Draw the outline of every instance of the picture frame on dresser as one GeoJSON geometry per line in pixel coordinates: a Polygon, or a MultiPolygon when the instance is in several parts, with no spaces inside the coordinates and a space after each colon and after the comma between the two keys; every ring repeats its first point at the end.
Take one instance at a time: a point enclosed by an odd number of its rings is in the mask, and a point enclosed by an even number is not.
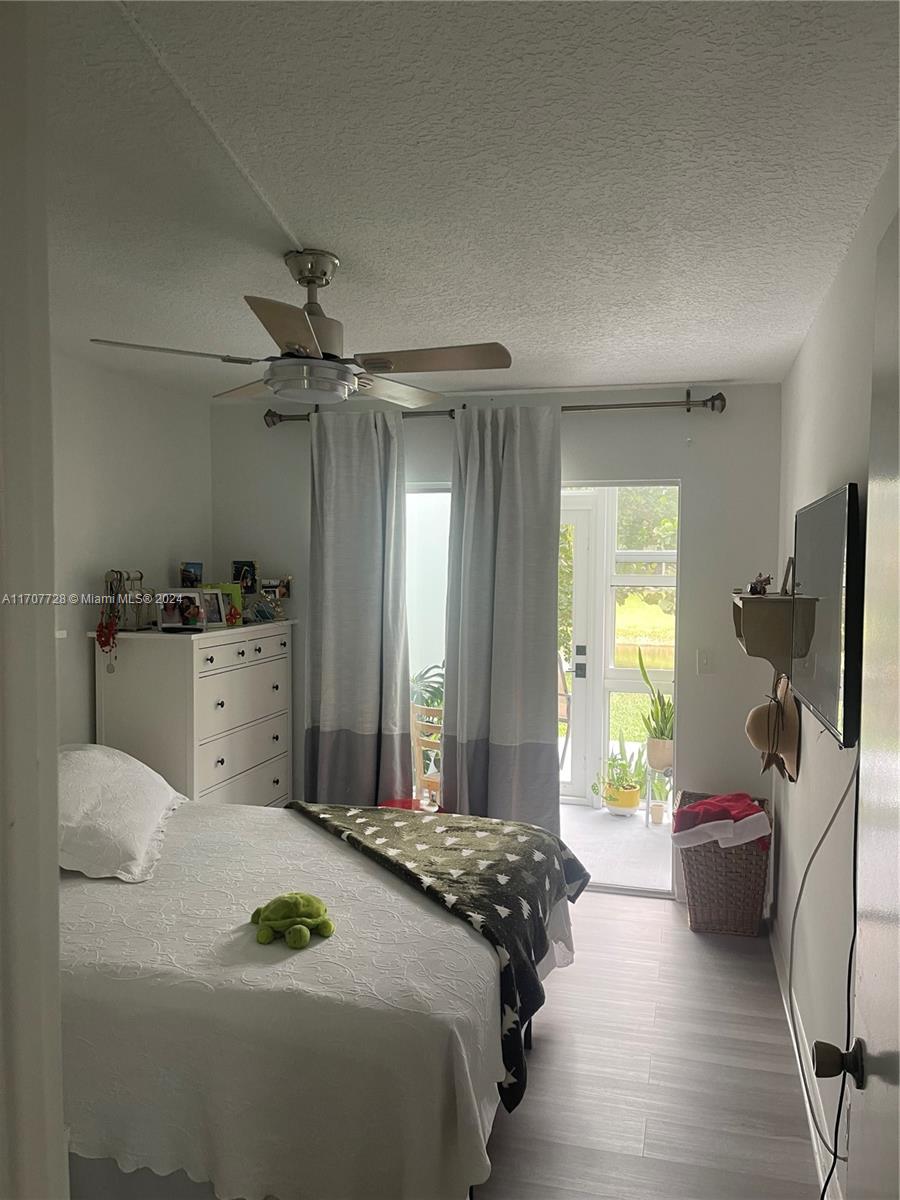
{"type": "Polygon", "coordinates": [[[223,593],[220,589],[203,587],[201,591],[207,629],[227,627],[226,617],[227,607],[223,593]]]}
{"type": "Polygon", "coordinates": [[[155,631],[119,634],[113,673],[107,671],[108,656],[95,644],[96,742],[121,749],[159,772],[175,790],[193,800],[217,803],[284,806],[292,797],[292,620],[253,626],[223,627],[161,638],[155,631]]]}
{"type": "Polygon", "coordinates": [[[160,595],[157,601],[157,628],[159,632],[193,632],[204,631],[206,624],[206,610],[200,589],[181,588],[160,595]]]}

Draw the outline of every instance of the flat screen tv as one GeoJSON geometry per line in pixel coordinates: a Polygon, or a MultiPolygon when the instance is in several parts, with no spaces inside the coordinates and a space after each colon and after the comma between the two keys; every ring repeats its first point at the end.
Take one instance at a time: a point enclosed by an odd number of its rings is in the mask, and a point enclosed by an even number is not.
{"type": "Polygon", "coordinates": [[[792,654],[791,684],[796,696],[844,747],[855,745],[859,734],[862,640],[863,588],[863,553],[857,484],[851,483],[797,511],[795,519],[792,654]]]}

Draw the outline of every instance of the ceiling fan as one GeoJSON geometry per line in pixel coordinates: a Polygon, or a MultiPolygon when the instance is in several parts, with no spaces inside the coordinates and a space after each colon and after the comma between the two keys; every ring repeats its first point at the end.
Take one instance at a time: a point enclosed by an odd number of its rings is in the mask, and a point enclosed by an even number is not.
{"type": "Polygon", "coordinates": [[[242,365],[268,363],[262,379],[217,394],[216,397],[271,398],[272,393],[281,399],[320,405],[336,405],[356,392],[405,408],[423,408],[443,399],[442,394],[382,377],[388,374],[507,368],[512,364],[508,349],[496,342],[407,350],[370,352],[343,357],[343,326],[338,320],[326,316],[318,300],[318,290],[329,285],[340,260],[332,252],[309,249],[290,251],[283,257],[294,280],[307,291],[307,301],[302,308],[272,299],[245,295],[246,302],[278,346],[280,354],[264,358],[193,351],[91,338],[94,344],[210,359],[242,365]]]}

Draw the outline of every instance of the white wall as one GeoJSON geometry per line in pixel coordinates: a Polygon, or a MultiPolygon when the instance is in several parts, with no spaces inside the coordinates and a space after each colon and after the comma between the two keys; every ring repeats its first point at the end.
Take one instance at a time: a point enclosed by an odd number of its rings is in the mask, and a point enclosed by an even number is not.
{"type": "MultiPolygon", "coordinates": [[[[53,356],[55,591],[80,594],[101,592],[107,569],[140,569],[154,589],[178,582],[179,562],[190,558],[210,562],[211,540],[210,501],[211,493],[209,403],[204,398],[177,395],[143,383],[137,378],[57,354],[53,356]]],[[[59,741],[90,742],[94,737],[93,645],[85,635],[98,624],[97,606],[57,607],[57,629],[66,631],[67,638],[57,642],[59,741]]]]}
{"type": "MultiPolygon", "coordinates": [[[[875,258],[878,243],[898,210],[897,160],[894,156],[864,217],[862,224],[783,384],[780,524],[781,558],[791,550],[795,510],[848,481],[856,481],[866,492],[873,337],[875,258]]],[[[843,1043],[846,958],[851,934],[851,807],[848,803],[818,857],[806,889],[798,931],[795,995],[806,1038],[843,1043]]],[[[777,908],[772,942],[782,969],[787,957],[791,912],[803,869],[851,773],[855,752],[842,752],[818,722],[803,710],[800,773],[796,785],[777,785],[777,908]]],[[[837,1084],[824,1080],[820,1093],[830,1129],[836,1104],[837,1084]]]]}
{"type": "Polygon", "coordinates": [[[245,558],[257,561],[261,577],[293,575],[292,597],[284,603],[285,616],[299,620],[294,632],[293,679],[294,715],[294,796],[302,797],[305,675],[304,630],[309,543],[310,499],[310,428],[307,422],[283,423],[271,429],[264,425],[263,408],[257,404],[214,405],[211,414],[212,485],[212,564],[218,578],[231,579],[231,560],[245,558]]]}
{"type": "MultiPolygon", "coordinates": [[[[676,676],[677,694],[677,786],[692,790],[769,792],[759,779],[759,758],[744,736],[746,712],[762,700],[771,682],[771,668],[761,660],[746,658],[734,637],[731,613],[731,590],[762,571],[780,577],[777,535],[780,417],[778,386],[722,385],[729,402],[724,415],[667,409],[562,415],[562,475],[565,483],[677,480],[681,483],[681,528],[676,676]],[[697,675],[697,650],[706,649],[711,657],[712,673],[697,675]]],[[[407,473],[410,483],[445,483],[448,478],[453,422],[437,419],[408,421],[405,426],[407,473]]],[[[621,393],[561,392],[530,396],[522,403],[583,403],[683,398],[683,390],[654,388],[621,393]]]]}

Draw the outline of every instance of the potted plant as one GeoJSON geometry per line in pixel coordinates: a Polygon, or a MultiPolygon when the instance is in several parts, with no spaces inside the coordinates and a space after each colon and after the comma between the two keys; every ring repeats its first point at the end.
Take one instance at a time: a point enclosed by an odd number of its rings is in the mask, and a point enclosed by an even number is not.
{"type": "Polygon", "coordinates": [[[673,766],[674,700],[664,696],[661,690],[654,688],[646,669],[640,647],[638,651],[639,668],[644,681],[650,693],[651,699],[650,712],[641,716],[648,734],[647,745],[647,760],[651,768],[656,771],[665,771],[673,766]]]}
{"type": "Polygon", "coordinates": [[[651,780],[650,813],[651,823],[655,825],[661,825],[662,823],[669,796],[669,785],[667,777],[661,774],[655,774],[651,780]]]}
{"type": "Polygon", "coordinates": [[[415,673],[410,680],[410,694],[412,703],[427,707],[442,708],[444,700],[444,664],[432,664],[415,673]]]}
{"type": "Polygon", "coordinates": [[[642,763],[643,756],[640,751],[637,756],[629,757],[625,749],[624,743],[620,738],[620,747],[618,752],[614,751],[608,756],[606,774],[599,775],[592,785],[592,790],[596,796],[602,792],[607,809],[617,815],[632,815],[639,809],[642,789],[642,777],[646,778],[646,766],[642,763]]]}
{"type": "Polygon", "coordinates": [[[424,768],[427,772],[439,774],[441,770],[441,759],[440,740],[442,731],[445,675],[444,664],[432,664],[415,673],[410,679],[410,697],[413,708],[411,732],[415,743],[418,738],[434,742],[434,749],[425,746],[424,768]]]}

